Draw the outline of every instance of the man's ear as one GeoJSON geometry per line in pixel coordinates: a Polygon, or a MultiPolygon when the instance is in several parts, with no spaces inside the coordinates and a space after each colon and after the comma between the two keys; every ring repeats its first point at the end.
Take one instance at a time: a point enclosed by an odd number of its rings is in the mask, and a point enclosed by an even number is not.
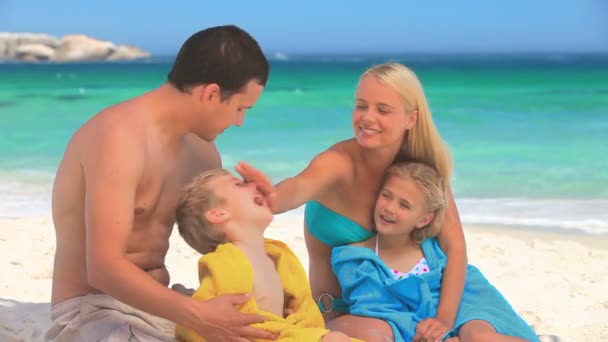
{"type": "Polygon", "coordinates": [[[429,213],[425,215],[417,222],[416,227],[417,228],[421,228],[425,227],[431,222],[434,217],[434,213],[429,213]]]}
{"type": "Polygon", "coordinates": [[[211,223],[214,224],[221,224],[227,222],[230,218],[230,213],[225,210],[218,208],[213,208],[209,210],[204,214],[206,220],[211,223]]]}
{"type": "Polygon", "coordinates": [[[201,103],[206,103],[221,99],[220,98],[220,88],[218,84],[214,83],[210,83],[210,84],[201,85],[196,87],[200,87],[199,93],[198,96],[201,103]]]}

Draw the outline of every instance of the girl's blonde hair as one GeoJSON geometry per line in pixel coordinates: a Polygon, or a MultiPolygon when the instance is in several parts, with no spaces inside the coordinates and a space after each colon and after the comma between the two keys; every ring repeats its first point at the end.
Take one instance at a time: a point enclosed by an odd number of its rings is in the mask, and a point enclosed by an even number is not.
{"type": "Polygon", "coordinates": [[[447,184],[451,178],[452,166],[450,154],[435,125],[421,84],[414,72],[403,65],[398,63],[386,63],[379,65],[373,66],[364,73],[361,78],[370,75],[394,89],[402,99],[408,112],[418,111],[418,117],[414,126],[405,133],[401,149],[394,162],[411,161],[421,162],[431,166],[437,170],[447,184]]]}
{"type": "Polygon", "coordinates": [[[384,183],[392,177],[397,177],[403,180],[410,180],[414,181],[424,194],[425,206],[426,211],[433,214],[433,218],[427,226],[412,231],[412,239],[418,243],[422,243],[427,238],[434,237],[439,233],[444,220],[447,203],[445,185],[442,178],[436,170],[429,166],[418,162],[401,162],[390,167],[385,174],[384,183]]]}

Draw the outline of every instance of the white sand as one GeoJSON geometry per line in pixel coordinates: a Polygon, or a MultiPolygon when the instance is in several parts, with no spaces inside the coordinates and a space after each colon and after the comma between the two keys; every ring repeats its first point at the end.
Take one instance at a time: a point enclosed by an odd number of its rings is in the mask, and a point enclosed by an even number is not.
{"type": "MultiPolygon", "coordinates": [[[[608,238],[542,232],[510,228],[465,226],[469,262],[478,266],[496,287],[504,294],[514,307],[535,329],[540,334],[558,335],[562,341],[608,341],[608,242],[608,238]]],[[[21,218],[0,220],[0,341],[26,341],[39,340],[47,327],[55,239],[51,218],[21,218]]],[[[197,284],[197,256],[176,233],[171,238],[172,242],[167,262],[173,281],[195,288],[197,284]]],[[[266,236],[285,241],[307,266],[307,253],[303,238],[302,217],[298,215],[281,215],[276,217],[266,236]]]]}

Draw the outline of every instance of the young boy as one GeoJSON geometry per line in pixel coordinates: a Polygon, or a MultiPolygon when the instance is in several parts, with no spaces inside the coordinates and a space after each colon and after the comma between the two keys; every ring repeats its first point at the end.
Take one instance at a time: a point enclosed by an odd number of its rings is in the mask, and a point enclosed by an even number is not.
{"type": "MultiPolygon", "coordinates": [[[[274,217],[263,196],[252,183],[245,183],[221,168],[198,175],[186,189],[177,208],[177,223],[180,234],[190,246],[203,255],[199,261],[199,275],[200,285],[192,298],[203,300],[208,300],[223,294],[238,293],[251,293],[252,297],[240,307],[242,312],[261,314],[267,321],[253,326],[277,333],[278,340],[289,341],[350,341],[346,334],[325,329],[323,318],[312,296],[304,269],[292,251],[284,243],[264,238],[263,233],[274,217]]],[[[180,341],[205,341],[189,328],[177,325],[176,336],[180,341]]]]}

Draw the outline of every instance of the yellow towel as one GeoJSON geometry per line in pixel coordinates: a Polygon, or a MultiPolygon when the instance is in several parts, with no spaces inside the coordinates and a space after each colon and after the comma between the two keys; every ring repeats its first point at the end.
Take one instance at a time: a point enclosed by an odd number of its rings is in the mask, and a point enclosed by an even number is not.
{"type": "MultiPolygon", "coordinates": [[[[313,299],[305,271],[296,256],[284,243],[275,240],[265,239],[265,249],[267,253],[275,262],[284,290],[285,296],[294,298],[288,303],[293,313],[285,318],[276,315],[259,309],[253,296],[241,307],[241,312],[259,314],[267,318],[266,322],[252,325],[252,326],[274,332],[280,332],[279,341],[319,341],[328,331],[325,327],[322,315],[313,299]]],[[[217,247],[216,251],[202,256],[199,260],[199,274],[200,286],[192,297],[196,299],[207,300],[223,294],[251,293],[253,285],[253,269],[246,255],[232,244],[227,243],[217,247]]],[[[206,341],[191,329],[177,325],[176,330],[176,338],[181,341],[206,341]]]]}

